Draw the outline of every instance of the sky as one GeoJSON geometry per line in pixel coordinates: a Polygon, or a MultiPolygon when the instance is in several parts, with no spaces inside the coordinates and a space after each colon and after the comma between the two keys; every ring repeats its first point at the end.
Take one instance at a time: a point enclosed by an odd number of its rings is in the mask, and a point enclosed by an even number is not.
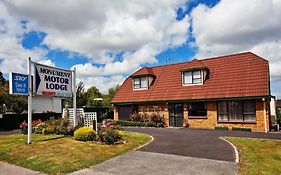
{"type": "Polygon", "coordinates": [[[0,5],[0,69],[8,79],[8,72],[27,73],[27,58],[31,57],[32,61],[68,69],[77,69],[77,79],[84,82],[86,88],[97,86],[102,92],[106,92],[108,88],[120,84],[131,74],[143,66],[153,66],[188,61],[197,58],[203,58],[250,51],[267,59],[270,63],[271,83],[272,94],[281,97],[281,0],[161,0],[117,0],[81,0],[77,1],[69,0],[1,0],[0,5]]]}

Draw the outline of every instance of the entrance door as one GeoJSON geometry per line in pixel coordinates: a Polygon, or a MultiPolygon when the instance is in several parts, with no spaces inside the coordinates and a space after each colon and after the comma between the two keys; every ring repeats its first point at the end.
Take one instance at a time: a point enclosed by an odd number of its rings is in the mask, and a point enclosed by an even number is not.
{"type": "Polygon", "coordinates": [[[169,104],[169,126],[176,127],[182,127],[183,125],[183,104],[179,103],[173,103],[169,104]]]}

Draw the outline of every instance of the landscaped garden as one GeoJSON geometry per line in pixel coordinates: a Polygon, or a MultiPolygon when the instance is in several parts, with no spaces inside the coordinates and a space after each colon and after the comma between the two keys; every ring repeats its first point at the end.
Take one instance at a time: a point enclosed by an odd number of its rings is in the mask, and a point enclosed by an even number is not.
{"type": "Polygon", "coordinates": [[[231,141],[237,148],[239,151],[240,158],[239,169],[239,174],[242,175],[280,175],[281,173],[281,141],[275,140],[247,139],[249,138],[227,138],[227,140],[231,141]]]}
{"type": "Polygon", "coordinates": [[[81,123],[76,127],[69,125],[68,118],[62,119],[52,119],[44,122],[39,120],[32,122],[33,142],[29,146],[27,143],[27,125],[24,121],[20,126],[22,134],[17,134],[5,136],[0,136],[0,160],[23,167],[49,174],[68,173],[92,166],[100,163],[108,159],[126,152],[146,143],[151,139],[148,135],[128,132],[122,130],[111,122],[103,122],[96,133],[91,127],[82,127],[81,123]]]}

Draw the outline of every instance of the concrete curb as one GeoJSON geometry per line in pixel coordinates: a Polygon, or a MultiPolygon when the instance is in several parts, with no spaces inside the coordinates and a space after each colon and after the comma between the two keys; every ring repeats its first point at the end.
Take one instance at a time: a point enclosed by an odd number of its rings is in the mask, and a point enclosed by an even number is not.
{"type": "Polygon", "coordinates": [[[142,145],[141,145],[135,149],[134,150],[134,151],[138,151],[137,150],[142,148],[146,146],[154,141],[154,137],[150,135],[149,135],[151,139],[150,141],[142,145]]]}
{"type": "Polygon", "coordinates": [[[233,147],[235,155],[235,163],[239,163],[239,153],[237,149],[234,144],[222,137],[218,137],[228,143],[233,147]]]}

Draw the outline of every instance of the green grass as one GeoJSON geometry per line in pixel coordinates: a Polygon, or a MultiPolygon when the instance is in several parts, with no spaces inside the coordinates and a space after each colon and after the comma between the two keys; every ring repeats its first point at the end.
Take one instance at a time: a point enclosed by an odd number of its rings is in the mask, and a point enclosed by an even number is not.
{"type": "Polygon", "coordinates": [[[53,135],[33,135],[33,143],[30,145],[26,144],[27,140],[27,136],[25,135],[17,134],[5,136],[0,136],[0,160],[23,167],[49,174],[63,174],[75,171],[98,164],[108,159],[126,152],[135,148],[149,141],[150,139],[149,135],[128,132],[124,132],[124,137],[127,142],[126,144],[112,145],[105,145],[92,143],[75,141],[72,137],[68,137],[53,135]]]}
{"type": "Polygon", "coordinates": [[[239,169],[239,174],[242,175],[280,175],[281,173],[281,141],[271,140],[250,139],[242,138],[227,138],[227,140],[231,141],[237,148],[239,151],[240,158],[239,169]]]}

